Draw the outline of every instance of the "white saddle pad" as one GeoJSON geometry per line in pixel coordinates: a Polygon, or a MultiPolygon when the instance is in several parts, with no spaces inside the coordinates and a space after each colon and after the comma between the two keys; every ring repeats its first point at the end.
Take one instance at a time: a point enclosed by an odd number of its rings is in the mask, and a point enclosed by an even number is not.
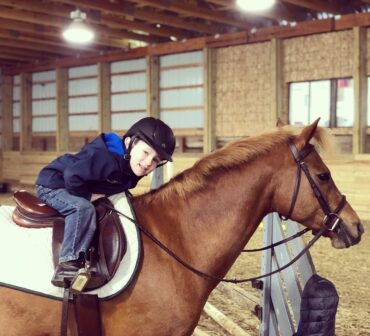
{"type": "MultiPolygon", "coordinates": [[[[63,296],[63,289],[54,286],[50,282],[54,272],[52,257],[52,228],[47,228],[33,229],[21,227],[12,222],[12,213],[15,207],[9,206],[0,206],[0,285],[25,291],[44,296],[61,299],[63,296]]],[[[130,221],[123,216],[119,216],[127,241],[127,250],[113,279],[101,288],[93,291],[87,292],[87,294],[97,294],[99,298],[104,299],[110,298],[120,293],[128,286],[135,275],[140,258],[141,252],[141,237],[138,228],[130,221]]],[[[134,219],[134,216],[124,193],[108,197],[117,210],[134,219]]]]}

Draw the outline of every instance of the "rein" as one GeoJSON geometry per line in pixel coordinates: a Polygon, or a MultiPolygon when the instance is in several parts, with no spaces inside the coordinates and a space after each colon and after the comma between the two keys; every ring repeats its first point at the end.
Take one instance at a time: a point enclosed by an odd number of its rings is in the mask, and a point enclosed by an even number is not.
{"type": "MultiPolygon", "coordinates": [[[[308,251],[315,242],[323,235],[325,231],[330,231],[339,230],[339,234],[345,230],[342,226],[342,220],[339,215],[346,202],[345,196],[343,195],[336,209],[332,213],[329,206],[318,187],[314,181],[308,169],[303,160],[307,156],[313,151],[314,146],[310,144],[306,145],[300,153],[292,141],[288,139],[288,143],[297,164],[297,175],[291,204],[288,213],[286,217],[279,215],[281,219],[285,220],[289,218],[293,212],[300,188],[302,169],[305,174],[315,195],[325,215],[322,226],[314,235],[310,242],[287,264],[271,272],[259,276],[241,279],[233,279],[223,278],[203,272],[193,267],[178,256],[160,241],[149,231],[135,220],[126,215],[107,204],[106,207],[129,220],[136,226],[153,242],[157,245],[165,252],[186,268],[197,275],[206,279],[211,280],[236,284],[246,282],[252,282],[275,274],[287,268],[293,264],[308,251]]],[[[243,252],[250,252],[266,250],[274,247],[298,237],[311,230],[305,227],[305,229],[290,237],[265,247],[251,250],[243,250],[243,252]]],[[[347,247],[351,244],[344,232],[341,236],[347,247]]]]}

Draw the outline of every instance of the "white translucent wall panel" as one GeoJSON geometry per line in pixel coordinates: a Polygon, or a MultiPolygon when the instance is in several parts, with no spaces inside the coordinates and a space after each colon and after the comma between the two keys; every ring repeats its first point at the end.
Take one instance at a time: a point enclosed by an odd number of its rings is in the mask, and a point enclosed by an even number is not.
{"type": "Polygon", "coordinates": [[[78,97],[74,98],[70,98],[69,101],[69,113],[85,113],[98,112],[98,98],[96,97],[78,97]]]}
{"type": "Polygon", "coordinates": [[[325,127],[329,127],[330,115],[330,94],[331,90],[330,85],[330,80],[325,80],[323,81],[317,81],[311,82],[310,91],[310,104],[309,119],[309,123],[311,123],[320,117],[319,125],[325,127]]]}
{"type": "Polygon", "coordinates": [[[135,113],[114,113],[111,115],[112,119],[112,130],[126,130],[132,126],[135,122],[147,116],[146,112],[139,112],[135,113]]]}
{"type": "Polygon", "coordinates": [[[127,72],[131,71],[144,70],[146,69],[146,60],[144,59],[138,59],[136,60],[132,60],[113,62],[111,64],[111,73],[127,72]]]}
{"type": "Polygon", "coordinates": [[[82,131],[97,130],[98,128],[98,116],[96,115],[89,115],[83,116],[77,115],[79,116],[69,116],[69,125],[70,131],[82,131]]]}
{"type": "Polygon", "coordinates": [[[56,97],[56,83],[47,83],[43,84],[33,84],[32,87],[32,97],[33,99],[52,98],[56,97]]]}
{"type": "Polygon", "coordinates": [[[352,127],[354,122],[354,85],[352,79],[340,79],[336,82],[338,83],[337,90],[337,102],[336,107],[337,127],[352,127]]]}
{"type": "Polygon", "coordinates": [[[145,90],[146,88],[146,74],[144,73],[136,73],[134,74],[120,75],[116,75],[111,77],[111,92],[127,91],[138,90],[145,90]]]}
{"type": "Polygon", "coordinates": [[[330,80],[326,80],[324,81],[320,81],[296,83],[291,83],[289,87],[289,122],[293,125],[306,125],[314,121],[319,117],[321,118],[319,124],[320,126],[329,127],[330,104],[330,80]]]}
{"type": "Polygon", "coordinates": [[[20,85],[20,75],[16,75],[14,76],[13,77],[13,85],[20,85]]]}
{"type": "Polygon", "coordinates": [[[97,94],[98,90],[98,82],[97,78],[91,78],[87,79],[70,80],[68,84],[69,96],[81,95],[88,94],[97,94]]]}
{"type": "Polygon", "coordinates": [[[203,110],[185,110],[181,111],[162,111],[160,115],[162,120],[166,123],[173,128],[203,128],[204,124],[204,119],[203,110]]]}
{"type": "Polygon", "coordinates": [[[14,86],[12,92],[13,90],[13,100],[18,101],[20,100],[20,94],[21,90],[20,86],[14,86]]]}
{"type": "Polygon", "coordinates": [[[161,91],[160,96],[160,104],[161,108],[170,108],[188,106],[198,106],[203,105],[203,88],[188,88],[190,89],[167,90],[161,91]]]}
{"type": "Polygon", "coordinates": [[[52,132],[56,131],[56,116],[50,116],[52,117],[46,116],[45,116],[41,118],[33,118],[32,123],[32,128],[33,132],[52,132]]]}
{"type": "Polygon", "coordinates": [[[309,105],[309,82],[303,82],[301,83],[291,83],[289,86],[289,123],[292,125],[308,125],[309,105]]]}
{"type": "Polygon", "coordinates": [[[13,102],[12,111],[13,109],[13,117],[19,117],[20,115],[20,102],[13,102]]]}
{"type": "Polygon", "coordinates": [[[56,80],[56,71],[54,70],[50,70],[52,71],[46,71],[34,73],[32,75],[32,81],[36,82],[37,81],[49,81],[56,80]]]}
{"type": "Polygon", "coordinates": [[[193,68],[180,68],[176,69],[162,70],[160,76],[160,86],[161,88],[177,86],[198,85],[202,85],[204,81],[203,80],[203,75],[204,71],[203,67],[195,67],[193,68]]]}
{"type": "Polygon", "coordinates": [[[68,74],[69,78],[74,78],[88,76],[92,76],[97,75],[97,65],[92,65],[88,66],[76,67],[68,69],[68,74]]]}
{"type": "Polygon", "coordinates": [[[42,115],[56,115],[57,107],[55,98],[51,100],[32,101],[32,114],[33,116],[42,115]]]}
{"type": "Polygon", "coordinates": [[[146,93],[128,93],[126,94],[116,94],[111,96],[111,110],[114,111],[123,111],[142,110],[146,110],[146,93]]]}
{"type": "Polygon", "coordinates": [[[160,65],[161,67],[168,66],[174,66],[182,64],[186,64],[201,63],[203,62],[203,52],[201,51],[196,51],[194,52],[181,53],[177,54],[164,56],[160,57],[160,65]]]}
{"type": "Polygon", "coordinates": [[[20,120],[18,117],[17,119],[13,119],[13,133],[19,133],[20,131],[20,120]]]}

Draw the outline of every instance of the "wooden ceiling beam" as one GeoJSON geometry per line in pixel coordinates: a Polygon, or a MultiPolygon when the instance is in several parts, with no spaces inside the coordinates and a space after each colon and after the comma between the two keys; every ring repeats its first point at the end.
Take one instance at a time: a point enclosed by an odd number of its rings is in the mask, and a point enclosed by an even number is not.
{"type": "Polygon", "coordinates": [[[314,11],[331,13],[334,14],[342,14],[343,12],[343,7],[332,2],[316,0],[281,0],[284,2],[309,9],[314,11]]]}
{"type": "Polygon", "coordinates": [[[14,38],[10,38],[9,33],[3,33],[0,29],[0,45],[11,47],[20,48],[42,52],[50,52],[57,56],[58,55],[75,55],[77,51],[70,50],[66,48],[53,46],[51,50],[50,46],[36,42],[38,39],[31,39],[30,41],[24,40],[20,37],[14,38]],[[31,42],[33,43],[26,43],[31,42]]]}
{"type": "Polygon", "coordinates": [[[90,47],[79,47],[81,48],[75,46],[69,45],[60,40],[53,39],[49,37],[43,37],[41,40],[39,35],[25,32],[18,32],[20,31],[1,29],[0,27],[0,37],[4,38],[9,39],[15,40],[28,45],[32,45],[42,43],[45,47],[50,49],[52,47],[54,51],[56,51],[61,54],[70,55],[74,55],[82,53],[95,52],[96,54],[97,50],[90,47]]]}
{"type": "MultiPolygon", "coordinates": [[[[4,18],[28,23],[53,27],[62,30],[71,22],[70,19],[66,19],[58,17],[36,13],[32,13],[23,10],[9,9],[6,7],[0,5],[0,17],[4,18]]],[[[146,35],[138,34],[115,29],[107,28],[96,25],[92,28],[99,37],[105,37],[122,38],[129,39],[151,43],[159,43],[164,41],[163,38],[150,37],[146,35]]]]}
{"type": "MultiPolygon", "coordinates": [[[[297,16],[293,13],[278,3],[270,10],[265,11],[257,14],[258,16],[270,19],[278,20],[297,21],[297,16]]],[[[246,11],[242,11],[236,4],[235,0],[210,0],[209,2],[219,5],[223,6],[229,10],[233,10],[240,13],[240,15],[245,17],[249,19],[253,19],[256,18],[256,14],[248,13],[246,11]]]]}
{"type": "Polygon", "coordinates": [[[33,58],[35,57],[29,56],[29,57],[24,55],[20,56],[21,55],[15,55],[11,53],[7,53],[6,51],[2,50],[0,52],[0,59],[5,58],[3,59],[8,59],[12,60],[21,61],[29,62],[35,59],[33,58]]]}
{"type": "MultiPolygon", "coordinates": [[[[1,19],[1,27],[7,29],[15,31],[19,31],[37,34],[41,40],[46,36],[56,38],[61,42],[63,42],[61,35],[61,31],[60,30],[50,26],[46,27],[42,25],[39,25],[22,22],[6,19],[1,19]]],[[[128,44],[127,40],[114,38],[110,38],[98,37],[94,42],[94,44],[103,46],[107,46],[119,48],[127,48],[128,44]]]]}
{"type": "MultiPolygon", "coordinates": [[[[135,31],[140,31],[145,32],[154,36],[165,37],[167,41],[169,36],[175,36],[179,39],[192,37],[187,31],[168,27],[162,27],[160,29],[148,24],[136,21],[131,21],[127,20],[122,17],[118,19],[111,15],[101,15],[94,10],[86,9],[87,21],[91,24],[100,24],[115,29],[125,29],[135,31]]],[[[47,6],[42,5],[39,0],[13,0],[11,3],[12,8],[16,8],[33,12],[45,14],[70,20],[70,12],[77,7],[66,4],[49,3],[47,6]]],[[[9,0],[0,0],[0,4],[5,5],[9,5],[9,0]]]]}
{"type": "Polygon", "coordinates": [[[125,4],[119,4],[103,0],[58,0],[59,3],[63,3],[73,5],[82,9],[92,9],[100,11],[103,13],[113,15],[117,17],[131,17],[157,24],[167,25],[191,31],[200,32],[210,34],[215,34],[220,32],[218,27],[201,23],[194,21],[183,20],[172,15],[163,14],[134,7],[133,5],[125,4]]]}
{"type": "Polygon", "coordinates": [[[0,39],[0,43],[1,51],[4,52],[14,55],[25,56],[25,57],[30,56],[30,58],[49,59],[54,59],[58,56],[56,54],[45,52],[32,51],[27,49],[11,46],[7,43],[0,39]]]}
{"type": "Polygon", "coordinates": [[[6,67],[15,66],[18,62],[19,61],[12,60],[0,59],[0,68],[5,66],[6,67]]]}
{"type": "Polygon", "coordinates": [[[191,17],[198,17],[207,20],[224,24],[237,27],[244,30],[247,30],[251,28],[251,24],[246,21],[239,18],[226,15],[199,6],[193,5],[188,4],[183,1],[177,1],[173,0],[169,1],[162,1],[140,0],[133,0],[139,4],[143,4],[150,7],[159,9],[172,11],[180,14],[184,14],[191,17]]]}

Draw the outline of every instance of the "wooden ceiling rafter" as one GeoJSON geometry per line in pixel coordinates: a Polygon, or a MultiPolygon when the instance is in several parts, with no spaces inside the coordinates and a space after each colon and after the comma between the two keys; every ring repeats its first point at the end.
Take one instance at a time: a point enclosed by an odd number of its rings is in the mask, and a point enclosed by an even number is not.
{"type": "MultiPolygon", "coordinates": [[[[41,26],[58,28],[58,36],[60,36],[60,31],[70,23],[70,20],[50,15],[35,13],[29,14],[29,12],[23,10],[11,9],[0,5],[0,18],[3,18],[15,21],[19,21],[37,25],[41,26]]],[[[94,26],[94,29],[99,36],[103,36],[115,38],[121,38],[142,41],[149,43],[158,43],[166,41],[162,38],[151,37],[144,35],[138,34],[130,32],[126,32],[121,30],[102,27],[100,26],[94,26]]]]}
{"type": "Polygon", "coordinates": [[[219,30],[209,25],[194,21],[187,21],[180,19],[175,16],[156,12],[149,10],[144,10],[140,8],[136,8],[130,4],[121,4],[99,0],[89,1],[91,0],[60,0],[59,2],[70,4],[83,9],[92,8],[101,12],[114,15],[118,17],[124,17],[131,16],[137,19],[143,20],[155,25],[155,24],[168,25],[178,28],[189,30],[198,31],[203,33],[212,34],[219,33],[219,30]]]}
{"type": "Polygon", "coordinates": [[[242,43],[263,41],[272,36],[286,36],[286,32],[295,23],[301,27],[310,27],[301,31],[303,35],[329,29],[333,26],[348,29],[356,25],[370,26],[370,0],[278,0],[275,6],[267,11],[253,14],[242,12],[236,5],[234,0],[47,0],[0,0],[0,47],[4,55],[0,57],[0,66],[12,66],[18,56],[20,65],[24,69],[24,63],[28,63],[30,68],[37,63],[39,68],[44,66],[44,60],[56,58],[58,64],[72,64],[74,57],[79,64],[89,59],[111,59],[109,55],[145,55],[147,50],[150,55],[160,54],[164,51],[173,52],[184,50],[193,50],[197,47],[207,46],[211,47],[224,46],[227,40],[231,45],[242,43]],[[87,22],[96,33],[96,40],[90,46],[80,47],[66,43],[61,36],[62,29],[71,21],[69,14],[77,8],[87,13],[87,22]],[[337,16],[331,22],[323,19],[337,16]],[[62,58],[69,58],[65,63],[62,58]],[[314,29],[311,24],[314,19],[314,29]],[[14,56],[9,59],[4,56],[14,56]],[[143,46],[148,49],[137,48],[143,46]],[[29,61],[24,60],[27,55],[29,61]]]}
{"type": "MultiPolygon", "coordinates": [[[[170,35],[177,36],[180,38],[190,37],[190,35],[183,30],[168,28],[160,30],[150,25],[139,22],[130,21],[122,18],[122,17],[118,20],[111,15],[105,16],[94,10],[86,10],[87,16],[87,21],[91,24],[100,24],[110,28],[123,30],[124,29],[140,31],[145,32],[156,37],[167,37],[170,35]]],[[[76,7],[68,4],[62,4],[49,3],[48,6],[44,6],[37,0],[13,0],[12,3],[13,8],[15,8],[31,12],[44,14],[62,19],[64,18],[66,23],[70,22],[70,12],[74,10],[76,7]]],[[[0,0],[0,5],[8,5],[10,1],[6,0],[0,0]]]]}

